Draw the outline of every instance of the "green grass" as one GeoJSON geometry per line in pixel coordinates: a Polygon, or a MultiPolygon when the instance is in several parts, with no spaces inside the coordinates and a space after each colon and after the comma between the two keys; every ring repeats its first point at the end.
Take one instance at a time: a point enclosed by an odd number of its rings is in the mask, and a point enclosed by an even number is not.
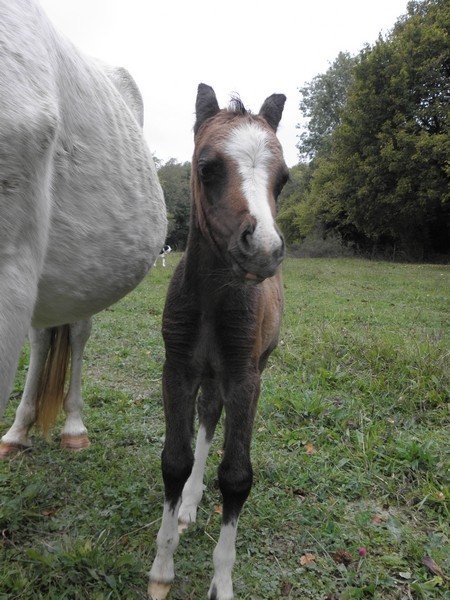
{"type": "MultiPolygon", "coordinates": [[[[291,259],[284,263],[286,306],[281,343],[265,371],[253,443],[255,484],[240,521],[234,577],[236,598],[243,600],[299,599],[306,600],[348,600],[368,598],[387,600],[450,598],[450,496],[449,475],[450,271],[449,266],[395,264],[349,259],[291,259]],[[431,556],[431,569],[421,562],[431,556]]],[[[161,372],[164,354],[160,326],[165,291],[178,255],[171,254],[166,270],[158,266],[134,293],[97,317],[87,350],[84,377],[85,417],[92,443],[91,449],[74,455],[59,449],[57,428],[49,444],[36,432],[32,450],[0,464],[0,599],[145,599],[148,573],[155,551],[155,539],[161,516],[163,492],[159,462],[164,428],[161,401],[161,372]]],[[[206,489],[197,524],[183,536],[176,557],[177,577],[170,596],[171,600],[205,599],[212,571],[212,553],[221,521],[214,508],[221,503],[215,480],[222,440],[219,432],[206,473],[206,489]]],[[[13,396],[1,425],[2,432],[10,425],[23,385],[28,357],[24,349],[13,396]]]]}

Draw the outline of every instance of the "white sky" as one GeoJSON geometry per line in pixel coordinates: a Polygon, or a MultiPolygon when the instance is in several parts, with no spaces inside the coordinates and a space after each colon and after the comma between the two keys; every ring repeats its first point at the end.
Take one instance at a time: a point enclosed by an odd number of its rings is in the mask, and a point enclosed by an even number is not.
{"type": "Polygon", "coordinates": [[[83,51],[110,63],[126,67],[137,81],[144,98],[146,138],[153,153],[162,160],[174,158],[181,162],[192,160],[194,112],[197,85],[202,81],[215,89],[220,107],[227,107],[231,94],[238,93],[247,108],[256,113],[266,97],[275,92],[287,94],[287,102],[278,132],[288,166],[298,164],[296,145],[299,132],[296,126],[301,120],[299,88],[318,74],[326,71],[341,50],[357,54],[366,43],[373,44],[381,31],[385,33],[391,29],[399,16],[406,12],[407,0],[237,0],[225,3],[213,0],[40,0],[55,25],[83,51]]]}

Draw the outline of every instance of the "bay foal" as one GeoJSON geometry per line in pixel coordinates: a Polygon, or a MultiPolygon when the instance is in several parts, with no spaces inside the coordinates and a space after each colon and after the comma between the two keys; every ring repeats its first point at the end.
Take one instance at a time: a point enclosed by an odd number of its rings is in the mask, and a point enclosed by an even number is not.
{"type": "Polygon", "coordinates": [[[223,499],[223,518],[219,540],[214,552],[214,575],[208,596],[211,600],[229,600],[233,599],[232,569],[235,558],[235,540],[239,514],[252,486],[250,445],[256,405],[260,390],[260,375],[271,352],[277,344],[282,313],[283,295],[280,268],[284,253],[284,241],[275,223],[276,199],[288,177],[281,147],[275,134],[284,109],[285,95],[275,94],[266,99],[258,115],[248,113],[240,101],[234,100],[228,110],[220,110],[213,88],[200,83],[196,102],[195,147],[192,164],[192,203],[190,229],[187,249],[170,283],[163,319],[163,332],[166,354],[163,376],[163,392],[166,423],[166,436],[162,459],[165,498],[162,522],[157,538],[157,553],[150,575],[149,596],[156,600],[166,597],[174,577],[173,555],[179,542],[178,519],[182,530],[195,519],[202,492],[203,471],[215,428],[224,407],[226,416],[223,460],[219,468],[219,484],[223,499]],[[191,446],[196,397],[199,391],[198,404],[199,428],[194,458],[191,446]]]}

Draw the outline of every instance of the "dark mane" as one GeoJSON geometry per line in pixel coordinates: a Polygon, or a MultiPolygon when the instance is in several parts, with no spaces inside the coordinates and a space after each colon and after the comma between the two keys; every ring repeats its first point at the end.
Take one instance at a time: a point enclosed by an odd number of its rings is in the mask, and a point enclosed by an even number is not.
{"type": "Polygon", "coordinates": [[[233,95],[230,100],[230,103],[228,107],[228,111],[235,113],[235,114],[244,116],[248,114],[248,112],[239,96],[237,95],[233,95]]]}

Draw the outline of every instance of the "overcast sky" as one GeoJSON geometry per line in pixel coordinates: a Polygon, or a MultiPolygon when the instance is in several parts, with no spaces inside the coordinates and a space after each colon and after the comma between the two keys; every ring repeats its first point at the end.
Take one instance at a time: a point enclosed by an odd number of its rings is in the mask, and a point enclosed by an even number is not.
{"type": "Polygon", "coordinates": [[[296,125],[301,121],[299,88],[315,76],[326,71],[341,50],[357,54],[366,43],[373,44],[380,33],[389,32],[398,17],[406,13],[407,0],[236,0],[232,2],[218,2],[214,0],[40,0],[56,27],[66,34],[83,51],[110,63],[127,67],[137,82],[143,95],[145,110],[145,132],[151,151],[162,160],[174,158],[181,162],[192,160],[194,111],[197,86],[201,81],[215,88],[220,107],[227,107],[231,94],[238,93],[247,108],[257,113],[265,98],[274,92],[287,94],[287,101],[278,133],[288,166],[296,165],[298,161],[296,125]]]}

